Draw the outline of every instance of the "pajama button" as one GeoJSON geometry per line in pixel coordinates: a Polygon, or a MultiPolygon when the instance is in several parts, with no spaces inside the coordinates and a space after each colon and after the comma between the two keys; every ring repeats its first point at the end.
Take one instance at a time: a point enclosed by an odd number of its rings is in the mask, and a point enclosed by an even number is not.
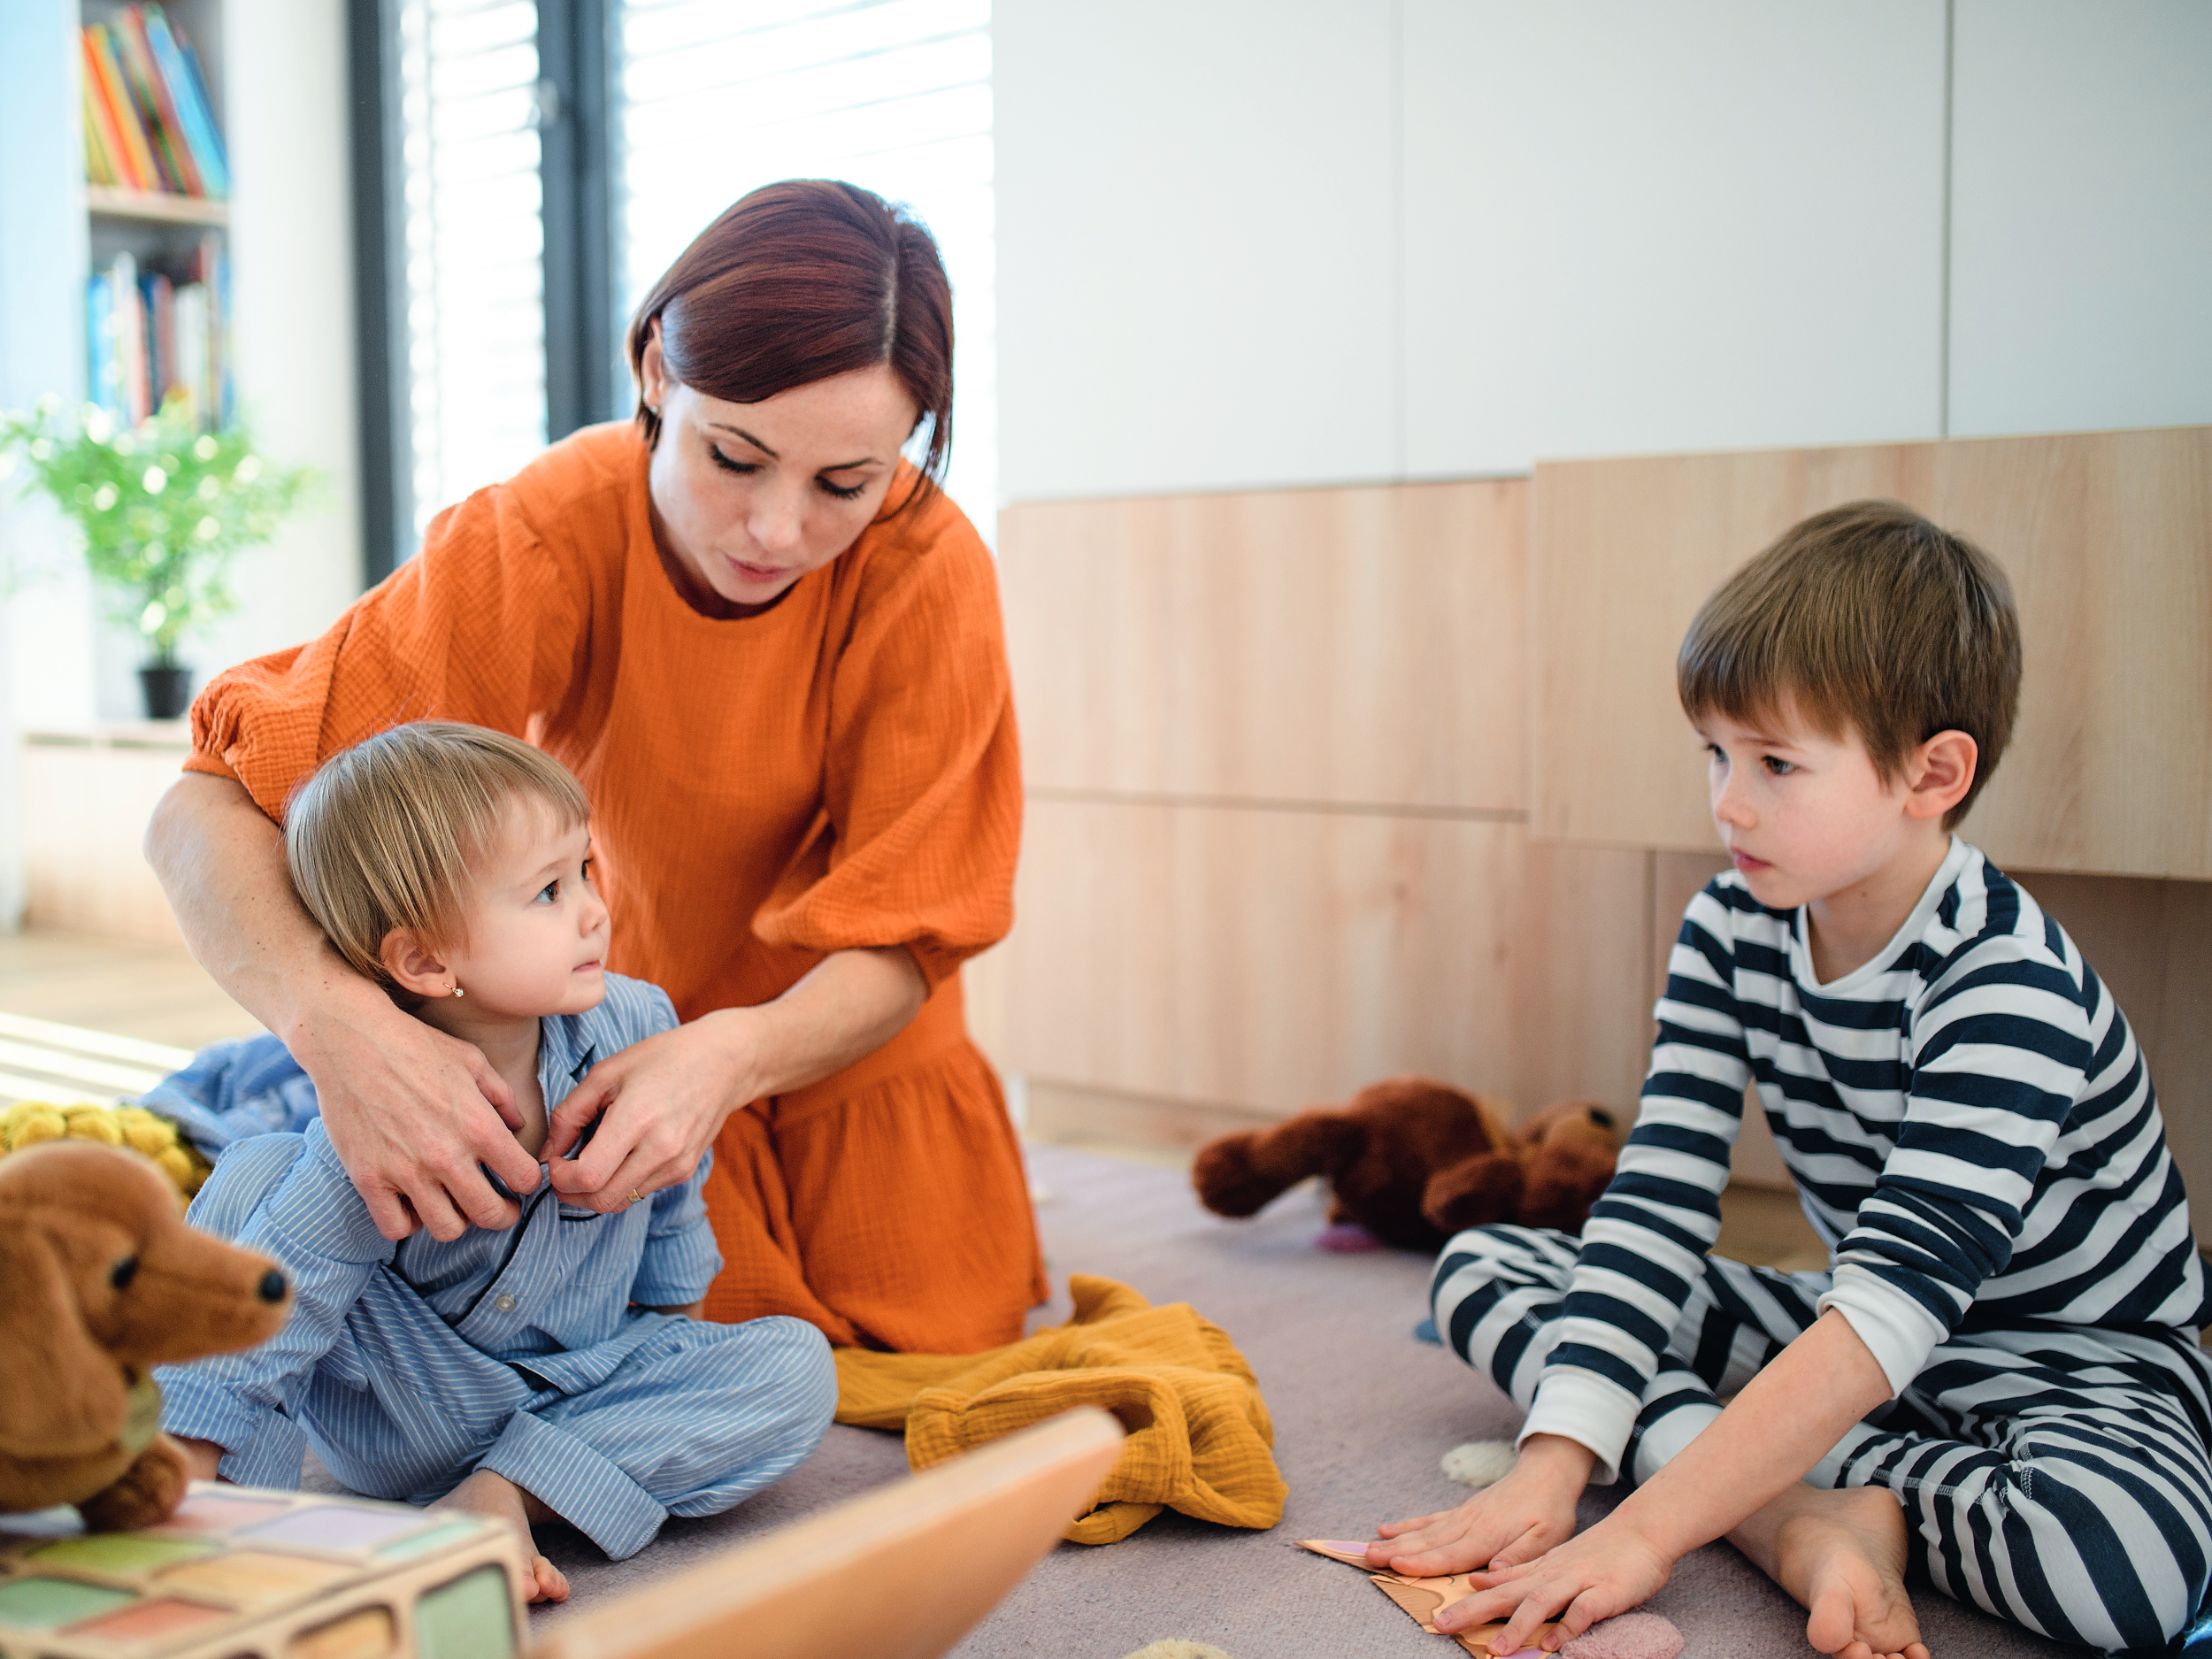
{"type": "Polygon", "coordinates": [[[503,1294],[496,1298],[494,1305],[498,1311],[504,1313],[512,1312],[517,1305],[517,1299],[510,1294],[503,1294]]]}

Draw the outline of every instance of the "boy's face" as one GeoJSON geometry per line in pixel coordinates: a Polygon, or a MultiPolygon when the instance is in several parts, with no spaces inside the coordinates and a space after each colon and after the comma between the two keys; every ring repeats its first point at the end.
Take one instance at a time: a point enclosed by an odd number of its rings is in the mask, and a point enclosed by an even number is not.
{"type": "Polygon", "coordinates": [[[483,858],[478,875],[466,944],[446,953],[446,962],[474,1012],[526,1018],[582,1012],[596,1005],[605,995],[603,964],[611,933],[610,913],[592,884],[588,826],[562,826],[549,811],[534,809],[516,812],[500,845],[483,858]]]}
{"type": "Polygon", "coordinates": [[[1808,726],[1787,703],[1776,711],[1749,723],[1711,711],[1693,723],[1707,747],[1712,818],[1754,898],[1772,909],[1790,909],[1831,897],[1874,879],[1912,842],[1927,835],[1927,820],[1907,813],[1909,788],[1902,775],[1883,781],[1855,731],[1832,739],[1808,726]]]}

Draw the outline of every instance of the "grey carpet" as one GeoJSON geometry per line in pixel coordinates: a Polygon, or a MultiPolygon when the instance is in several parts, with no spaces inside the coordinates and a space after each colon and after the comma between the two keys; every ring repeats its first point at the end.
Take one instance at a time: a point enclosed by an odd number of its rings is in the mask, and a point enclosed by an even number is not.
{"type": "MultiPolygon", "coordinates": [[[[1294,1192],[1254,1222],[1226,1223],[1200,1210],[1179,1171],[1059,1148],[1033,1148],[1033,1168],[1045,1196],[1038,1210],[1056,1295],[1040,1324],[1065,1318],[1065,1275],[1078,1270],[1124,1279],[1156,1302],[1187,1301],[1229,1333],[1256,1368],[1277,1427],[1277,1456],[1290,1491],[1284,1523],[1264,1535],[1222,1528],[1166,1513],[1125,1542],[1094,1549],[1063,1543],[955,1652],[964,1659],[1048,1654],[1069,1659],[1116,1659],[1164,1636],[1209,1642],[1238,1659],[1310,1655],[1339,1659],[1437,1658],[1458,1649],[1421,1632],[1356,1571],[1297,1550],[1286,1540],[1307,1536],[1357,1536],[1378,1522],[1448,1506],[1468,1495],[1438,1471],[1440,1454],[1465,1440],[1510,1436],[1518,1417],[1503,1395],[1439,1348],[1414,1342],[1409,1330],[1425,1313],[1425,1258],[1394,1253],[1336,1256],[1310,1248],[1322,1220],[1317,1195],[1294,1192]]],[[[611,1563],[573,1532],[554,1531],[541,1544],[572,1578],[575,1608],[645,1585],[711,1552],[900,1475],[905,1464],[897,1436],[836,1426],[814,1458],[782,1484],[718,1518],[671,1522],[653,1546],[627,1563],[611,1563]]],[[[1685,1632],[1685,1659],[1761,1659],[1809,1653],[1800,1609],[1724,1542],[1689,1555],[1649,1606],[1685,1632]]],[[[1942,1659],[2024,1659],[2085,1654],[2014,1631],[1923,1586],[1916,1597],[1928,1645],[1942,1659]]],[[[1586,1525],[1607,1510],[1610,1499],[1593,1495],[1582,1507],[1586,1525]]],[[[555,1609],[534,1616],[540,1629],[561,1618],[555,1609]]]]}

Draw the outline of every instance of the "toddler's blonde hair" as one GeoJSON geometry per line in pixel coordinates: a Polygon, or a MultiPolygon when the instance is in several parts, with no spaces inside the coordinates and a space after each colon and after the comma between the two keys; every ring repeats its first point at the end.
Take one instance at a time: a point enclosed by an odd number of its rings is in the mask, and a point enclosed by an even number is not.
{"type": "Polygon", "coordinates": [[[388,989],[397,990],[380,956],[384,938],[403,926],[435,949],[465,943],[472,864],[495,848],[508,810],[518,801],[541,806],[565,829],[588,821],[589,800],[573,775],[559,762],[507,733],[465,724],[426,721],[395,726],[334,755],[302,784],[288,803],[285,826],[286,854],[293,882],[307,909],[349,966],[388,989]]]}

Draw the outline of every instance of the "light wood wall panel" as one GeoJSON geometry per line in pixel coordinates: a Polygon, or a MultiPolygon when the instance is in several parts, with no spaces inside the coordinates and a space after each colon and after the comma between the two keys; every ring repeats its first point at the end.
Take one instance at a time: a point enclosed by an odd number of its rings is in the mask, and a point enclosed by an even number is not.
{"type": "Polygon", "coordinates": [[[1977,540],[2008,570],[2019,599],[2027,657],[2021,718],[2013,744],[1963,830],[2007,865],[2160,877],[2212,878],[2212,427],[1547,465],[1535,472],[1530,561],[1532,824],[1540,835],[1571,842],[1700,849],[1713,844],[1698,748],[1673,698],[1673,657],[1694,610],[1725,575],[1804,515],[1859,496],[1893,496],[1977,540]]]}
{"type": "Polygon", "coordinates": [[[1989,550],[2011,574],[2022,617],[2025,657],[2017,735],[1962,829],[2006,866],[2156,877],[2212,878],[2212,426],[1947,443],[1939,455],[1935,517],[1989,550]]]}
{"type": "Polygon", "coordinates": [[[1277,1115],[1344,1098],[1365,1082],[1419,1071],[1505,1096],[1525,1109],[1573,1094],[1630,1106],[1647,1043],[1647,860],[1640,854],[1536,847],[1519,825],[1204,806],[1036,800],[1030,804],[1014,933],[1000,951],[1001,1063],[1041,1079],[1146,1096],[1171,1096],[1277,1115]]]}
{"type": "Polygon", "coordinates": [[[1028,784],[1033,789],[1517,811],[1525,807],[1523,645],[1527,483],[1517,480],[1033,504],[1009,508],[999,518],[1002,581],[1028,784]]]}
{"type": "Polygon", "coordinates": [[[141,850],[145,827],[158,800],[177,778],[186,752],[182,745],[151,747],[87,741],[49,741],[34,738],[19,751],[27,926],[169,945],[183,943],[172,910],[141,850]]]}

